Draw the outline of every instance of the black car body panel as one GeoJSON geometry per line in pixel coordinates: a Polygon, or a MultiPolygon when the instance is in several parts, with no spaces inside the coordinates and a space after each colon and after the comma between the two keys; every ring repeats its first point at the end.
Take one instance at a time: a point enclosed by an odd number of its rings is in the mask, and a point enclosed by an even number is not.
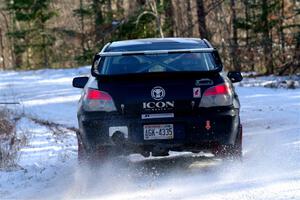
{"type": "MultiPolygon", "coordinates": [[[[104,74],[94,74],[85,86],[82,96],[79,102],[78,119],[80,130],[79,135],[86,148],[94,151],[96,146],[110,146],[108,147],[121,146],[118,151],[141,152],[155,152],[157,148],[167,151],[171,150],[182,151],[197,151],[211,149],[216,145],[234,145],[241,126],[239,115],[240,104],[231,82],[222,71],[222,61],[217,60],[219,67],[215,69],[206,71],[187,71],[144,73],[114,74],[110,75],[104,74]],[[101,91],[109,95],[113,101],[113,106],[115,109],[109,111],[89,111],[85,109],[84,103],[87,92],[91,88],[101,91]],[[232,99],[228,105],[200,106],[205,93],[208,89],[220,85],[226,85],[230,91],[229,95],[224,97],[225,100],[232,99]],[[172,138],[160,138],[148,139],[145,135],[145,127],[151,126],[149,134],[153,134],[151,127],[156,125],[164,127],[163,134],[169,134],[168,130],[172,130],[172,138]],[[115,133],[122,135],[121,140],[114,141],[114,133],[110,131],[115,129],[115,133]],[[116,128],[114,127],[126,127],[126,134],[116,128]]],[[[151,39],[116,42],[106,46],[102,52],[119,52],[175,49],[212,48],[206,40],[194,39],[172,39],[151,39]]],[[[99,55],[95,55],[95,61],[100,58],[99,55]]],[[[217,102],[218,104],[219,99],[211,98],[217,102]]],[[[219,59],[218,55],[213,58],[219,59]]]]}

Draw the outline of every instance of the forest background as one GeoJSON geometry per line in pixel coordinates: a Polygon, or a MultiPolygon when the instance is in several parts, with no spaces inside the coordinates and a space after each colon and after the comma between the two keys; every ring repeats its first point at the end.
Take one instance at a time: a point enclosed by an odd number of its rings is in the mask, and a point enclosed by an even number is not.
{"type": "Polygon", "coordinates": [[[218,49],[227,70],[254,71],[260,74],[273,74],[280,75],[300,73],[300,0],[294,0],[149,0],[0,0],[0,69],[15,69],[70,68],[85,65],[90,65],[93,55],[101,50],[104,44],[111,41],[130,39],[161,37],[183,37],[206,38],[218,49]]]}

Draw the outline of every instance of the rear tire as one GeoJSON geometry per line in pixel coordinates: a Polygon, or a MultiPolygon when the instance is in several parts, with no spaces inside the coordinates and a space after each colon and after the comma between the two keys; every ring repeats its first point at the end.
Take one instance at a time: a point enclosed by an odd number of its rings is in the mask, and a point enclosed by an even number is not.
{"type": "Polygon", "coordinates": [[[233,159],[240,160],[242,160],[242,140],[243,134],[242,125],[239,126],[239,131],[236,138],[235,143],[236,144],[230,145],[220,145],[214,153],[217,157],[233,159]]]}
{"type": "Polygon", "coordinates": [[[98,161],[102,161],[106,159],[108,154],[108,149],[103,146],[93,147],[87,148],[84,143],[79,132],[76,132],[78,144],[78,160],[79,164],[84,164],[93,165],[97,163],[98,161]]]}
{"type": "Polygon", "coordinates": [[[87,157],[85,148],[84,148],[82,140],[79,132],[76,132],[77,139],[78,149],[78,153],[77,158],[79,163],[81,163],[85,162],[85,161],[87,157]]]}
{"type": "Polygon", "coordinates": [[[242,159],[242,142],[243,132],[242,125],[240,125],[239,128],[239,132],[236,139],[235,143],[233,147],[232,154],[235,155],[236,158],[238,158],[242,159]]]}

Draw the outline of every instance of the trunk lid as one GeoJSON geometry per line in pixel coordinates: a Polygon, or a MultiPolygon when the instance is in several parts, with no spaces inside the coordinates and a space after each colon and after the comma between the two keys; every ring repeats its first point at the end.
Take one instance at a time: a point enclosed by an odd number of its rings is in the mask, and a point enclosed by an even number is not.
{"type": "Polygon", "coordinates": [[[140,115],[148,114],[171,113],[175,115],[184,115],[193,113],[193,111],[199,104],[203,93],[207,88],[222,82],[222,79],[219,73],[194,73],[184,73],[164,73],[142,74],[121,75],[109,76],[104,76],[98,77],[98,84],[99,90],[109,93],[113,99],[119,113],[132,116],[140,115]]]}

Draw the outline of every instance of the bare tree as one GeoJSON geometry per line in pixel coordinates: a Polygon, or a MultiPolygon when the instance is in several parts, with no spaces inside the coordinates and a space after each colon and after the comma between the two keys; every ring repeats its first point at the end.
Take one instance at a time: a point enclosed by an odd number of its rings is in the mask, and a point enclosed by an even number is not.
{"type": "Polygon", "coordinates": [[[82,10],[83,10],[83,0],[80,0],[80,11],[81,9],[80,16],[80,21],[81,37],[81,45],[82,53],[84,53],[85,49],[84,45],[85,43],[85,27],[84,18],[84,14],[82,10]]]}
{"type": "Polygon", "coordinates": [[[285,19],[284,10],[284,0],[281,0],[281,6],[280,11],[281,9],[280,18],[280,23],[279,32],[281,47],[281,52],[283,56],[282,55],[283,61],[284,63],[285,61],[285,41],[284,26],[284,17],[285,19]]]}
{"type": "Polygon", "coordinates": [[[95,16],[94,21],[95,37],[95,41],[96,45],[99,41],[101,41],[103,37],[102,27],[101,26],[103,23],[104,19],[102,10],[103,2],[100,0],[93,0],[93,5],[92,3],[93,11],[95,16]]]}
{"type": "Polygon", "coordinates": [[[231,51],[230,52],[233,64],[233,66],[236,71],[240,71],[240,63],[238,49],[238,44],[237,27],[237,23],[236,8],[236,4],[235,0],[231,0],[230,3],[231,13],[232,23],[231,21],[232,27],[232,38],[230,42],[231,51]]]}
{"type": "MultiPolygon", "coordinates": [[[[7,67],[6,59],[5,56],[5,52],[8,52],[8,49],[7,51],[4,44],[5,36],[5,32],[0,26],[0,46],[2,54],[1,56],[3,60],[2,59],[3,65],[3,69],[6,69],[7,67]]],[[[9,29],[8,20],[6,14],[2,11],[0,9],[0,13],[3,18],[5,27],[6,31],[7,30],[9,29]]],[[[12,50],[11,51],[12,53],[12,50]]]]}
{"type": "Polygon", "coordinates": [[[2,30],[0,26],[0,47],[1,49],[0,62],[4,63],[3,64],[3,69],[6,69],[5,59],[4,56],[4,44],[3,43],[2,30]]]}
{"type": "Polygon", "coordinates": [[[196,1],[197,3],[197,12],[199,28],[199,33],[202,38],[208,38],[209,40],[209,36],[208,31],[206,25],[206,14],[204,5],[204,1],[202,0],[198,0],[196,1]]]}
{"type": "Polygon", "coordinates": [[[192,36],[193,34],[193,27],[192,29],[193,25],[192,10],[191,5],[191,1],[189,0],[187,0],[187,15],[188,21],[187,19],[188,28],[188,32],[187,32],[189,36],[192,36]]]}
{"type": "Polygon", "coordinates": [[[149,6],[150,10],[151,11],[145,11],[140,14],[137,18],[136,23],[136,25],[138,25],[141,18],[145,15],[151,15],[155,17],[156,21],[157,29],[161,38],[165,37],[163,32],[161,20],[160,16],[158,12],[156,0],[148,0],[147,2],[147,6],[149,6]]]}
{"type": "Polygon", "coordinates": [[[172,2],[174,1],[171,0],[164,0],[163,3],[165,14],[165,26],[168,31],[167,32],[168,36],[174,36],[174,30],[175,28],[174,23],[175,25],[174,18],[174,14],[172,2]]]}
{"type": "Polygon", "coordinates": [[[262,0],[262,4],[261,9],[262,13],[261,18],[261,22],[263,26],[262,33],[262,38],[263,36],[262,43],[264,55],[264,64],[266,68],[266,74],[273,74],[274,70],[273,61],[273,56],[272,51],[273,53],[272,45],[271,30],[270,28],[268,19],[269,15],[268,0],[262,0]]]}

